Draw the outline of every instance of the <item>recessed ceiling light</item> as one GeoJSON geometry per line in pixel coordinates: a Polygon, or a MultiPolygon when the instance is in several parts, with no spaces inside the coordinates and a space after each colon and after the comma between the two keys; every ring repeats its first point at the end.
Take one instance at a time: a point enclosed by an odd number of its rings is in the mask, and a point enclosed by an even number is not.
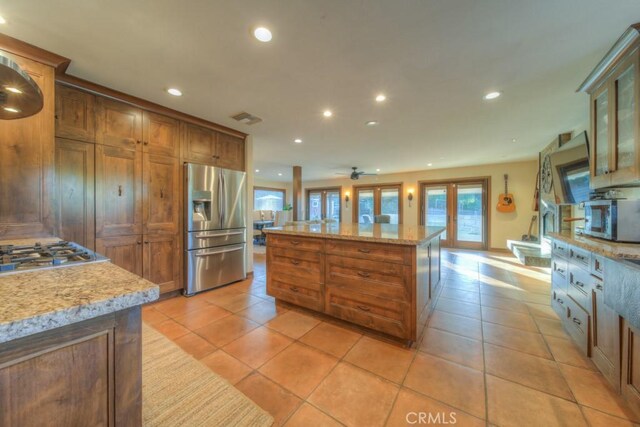
{"type": "Polygon", "coordinates": [[[22,94],[23,92],[19,89],[14,87],[6,86],[5,85],[5,89],[10,92],[17,94],[22,94]]]}
{"type": "Polygon", "coordinates": [[[298,144],[299,144],[303,142],[302,139],[298,138],[293,141],[298,144]]]}
{"type": "Polygon", "coordinates": [[[431,163],[427,163],[427,166],[430,167],[434,164],[431,163]]]}
{"type": "Polygon", "coordinates": [[[262,42],[268,42],[272,40],[272,34],[270,30],[264,27],[259,27],[254,30],[254,35],[256,39],[262,42]]]}
{"type": "Polygon", "coordinates": [[[379,122],[374,120],[370,121],[368,121],[364,123],[368,126],[373,126],[378,125],[379,122]]]}
{"type": "Polygon", "coordinates": [[[512,140],[513,143],[517,142],[517,140],[518,139],[514,138],[512,140]]]}
{"type": "Polygon", "coordinates": [[[332,111],[328,110],[326,110],[323,112],[323,116],[329,118],[327,117],[331,117],[333,115],[332,111]]]}
{"type": "Polygon", "coordinates": [[[0,16],[0,24],[6,24],[6,21],[4,17],[0,16]]]}
{"type": "Polygon", "coordinates": [[[375,100],[378,102],[382,102],[386,100],[386,96],[384,94],[380,94],[376,96],[375,100]]]}
{"type": "Polygon", "coordinates": [[[484,98],[486,100],[492,100],[497,98],[501,96],[501,92],[495,91],[494,92],[490,92],[485,95],[484,98]]]}
{"type": "Polygon", "coordinates": [[[15,113],[19,113],[20,111],[19,109],[11,107],[4,107],[3,109],[8,112],[15,113]]]}
{"type": "Polygon", "coordinates": [[[282,173],[278,173],[278,176],[282,176],[283,174],[282,173]]]}
{"type": "Polygon", "coordinates": [[[177,96],[182,96],[182,92],[179,89],[175,88],[170,88],[166,90],[170,95],[177,96]]]}
{"type": "Polygon", "coordinates": [[[258,173],[261,171],[259,169],[255,169],[255,172],[258,173]]]}
{"type": "Polygon", "coordinates": [[[376,172],[380,172],[381,170],[382,169],[378,168],[377,167],[376,172]]]}

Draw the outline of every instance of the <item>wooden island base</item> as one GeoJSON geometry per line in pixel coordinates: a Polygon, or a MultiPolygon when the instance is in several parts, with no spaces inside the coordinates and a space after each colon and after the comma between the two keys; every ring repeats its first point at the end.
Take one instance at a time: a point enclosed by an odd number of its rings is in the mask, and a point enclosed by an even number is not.
{"type": "Polygon", "coordinates": [[[424,229],[414,238],[407,237],[407,231],[396,225],[379,224],[366,226],[354,224],[339,224],[331,226],[297,226],[267,229],[267,293],[275,298],[374,330],[411,343],[416,341],[425,325],[430,311],[440,290],[440,234],[442,229],[424,229]],[[366,241],[356,235],[351,240],[344,237],[346,226],[352,234],[364,233],[383,236],[378,239],[368,237],[366,241]],[[339,239],[333,238],[337,233],[341,233],[339,239]],[[303,234],[292,234],[300,230],[303,234]]]}

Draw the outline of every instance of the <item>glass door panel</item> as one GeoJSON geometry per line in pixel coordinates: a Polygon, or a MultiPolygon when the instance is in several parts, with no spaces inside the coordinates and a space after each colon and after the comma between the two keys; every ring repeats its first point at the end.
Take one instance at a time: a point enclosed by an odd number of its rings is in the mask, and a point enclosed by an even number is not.
{"type": "MultiPolygon", "coordinates": [[[[446,185],[443,186],[424,187],[424,198],[426,205],[423,210],[424,216],[423,221],[426,226],[443,227],[447,227],[448,219],[448,188],[446,185]]],[[[447,230],[441,236],[441,240],[447,240],[447,230]]]]}
{"type": "Polygon", "coordinates": [[[383,188],[381,191],[381,196],[380,209],[381,215],[390,215],[390,224],[399,224],[399,216],[400,212],[399,207],[399,190],[395,188],[391,189],[387,189],[383,188]]]}
{"type": "Polygon", "coordinates": [[[326,194],[325,217],[328,219],[333,219],[340,222],[340,191],[327,191],[326,194]]]}
{"type": "Polygon", "coordinates": [[[456,216],[455,220],[456,226],[456,244],[464,242],[482,243],[484,239],[484,225],[483,184],[458,184],[456,187],[456,216]]]}
{"type": "Polygon", "coordinates": [[[374,208],[374,190],[358,190],[358,223],[370,224],[374,222],[374,217],[375,213],[374,208]]]}
{"type": "Polygon", "coordinates": [[[309,214],[308,216],[310,220],[318,220],[322,219],[322,192],[309,192],[309,214]]]}
{"type": "Polygon", "coordinates": [[[635,98],[635,66],[631,65],[628,69],[621,74],[615,82],[616,92],[616,120],[617,130],[616,135],[617,169],[622,169],[634,166],[635,160],[635,137],[634,132],[635,98]]]}
{"type": "Polygon", "coordinates": [[[609,148],[608,143],[609,139],[609,111],[608,90],[604,90],[594,101],[595,129],[595,175],[603,175],[609,172],[609,148]]]}

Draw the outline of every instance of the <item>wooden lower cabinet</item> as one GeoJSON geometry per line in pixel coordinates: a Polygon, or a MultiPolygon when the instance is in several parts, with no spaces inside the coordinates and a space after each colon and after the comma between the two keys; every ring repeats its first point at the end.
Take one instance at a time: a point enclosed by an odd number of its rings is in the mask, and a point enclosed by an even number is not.
{"type": "Polygon", "coordinates": [[[56,235],[62,239],[76,243],[93,250],[95,249],[95,210],[94,187],[94,144],[66,139],[57,138],[55,143],[56,161],[56,235]]]}
{"type": "Polygon", "coordinates": [[[141,374],[142,370],[141,337],[141,307],[136,307],[34,335],[0,344],[0,425],[26,427],[47,425],[58,426],[142,426],[141,374]]]}
{"type": "Polygon", "coordinates": [[[130,272],[140,276],[143,276],[143,261],[142,252],[143,246],[142,235],[134,235],[130,236],[124,236],[100,238],[96,238],[96,251],[110,259],[112,263],[130,272]]]}
{"type": "Polygon", "coordinates": [[[181,288],[180,279],[181,253],[177,234],[171,235],[143,235],[143,277],[160,286],[160,293],[164,293],[176,290],[181,288]]]}
{"type": "Polygon", "coordinates": [[[440,250],[437,242],[415,246],[283,235],[269,233],[267,239],[267,293],[276,298],[387,334],[408,341],[415,341],[421,325],[426,322],[432,301],[439,291],[440,269],[440,250]]]}
{"type": "Polygon", "coordinates": [[[615,311],[604,304],[604,284],[601,280],[597,279],[592,292],[593,315],[592,348],[591,356],[593,361],[609,382],[618,391],[620,387],[620,332],[621,328],[620,323],[620,317],[615,311]]]}
{"type": "Polygon", "coordinates": [[[622,339],[622,371],[621,392],[632,408],[638,417],[640,417],[640,330],[633,327],[623,320],[622,339]]]}

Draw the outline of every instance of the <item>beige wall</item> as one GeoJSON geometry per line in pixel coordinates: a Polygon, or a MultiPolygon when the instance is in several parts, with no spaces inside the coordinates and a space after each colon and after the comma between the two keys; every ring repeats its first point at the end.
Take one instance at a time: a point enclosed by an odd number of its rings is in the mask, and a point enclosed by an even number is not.
{"type": "MultiPolygon", "coordinates": [[[[511,239],[518,239],[527,232],[533,214],[532,203],[538,164],[537,159],[529,161],[458,168],[428,170],[399,174],[392,174],[373,176],[363,176],[357,182],[349,179],[336,179],[317,181],[303,181],[303,198],[306,188],[337,186],[342,186],[342,221],[352,221],[352,202],[346,207],[344,201],[344,194],[347,190],[353,195],[352,184],[359,185],[373,183],[403,183],[403,224],[418,225],[419,206],[418,187],[418,181],[491,176],[491,185],[489,197],[490,225],[490,248],[506,248],[506,240],[511,239]],[[496,212],[497,196],[504,190],[504,183],[503,176],[506,172],[509,176],[509,191],[514,194],[516,205],[516,212],[507,214],[496,212]],[[407,193],[410,188],[414,189],[414,199],[411,207],[408,206],[407,193]]],[[[291,183],[279,183],[281,187],[291,188],[291,183]]],[[[286,196],[290,198],[290,189],[286,196]]],[[[307,204],[303,203],[303,211],[307,204]]],[[[537,228],[534,224],[534,233],[537,228]]]]}

